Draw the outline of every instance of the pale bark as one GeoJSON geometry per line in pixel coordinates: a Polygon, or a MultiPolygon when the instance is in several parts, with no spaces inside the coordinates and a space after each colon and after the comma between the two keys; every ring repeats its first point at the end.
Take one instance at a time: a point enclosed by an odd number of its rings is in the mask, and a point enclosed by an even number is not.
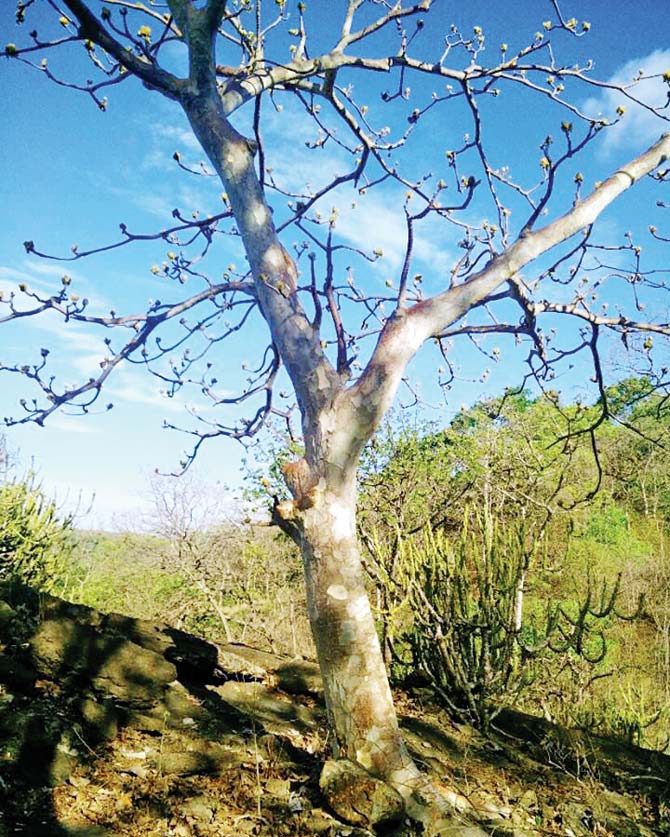
{"type": "Polygon", "coordinates": [[[408,354],[406,345],[398,362],[399,343],[394,347],[391,371],[399,369],[382,388],[371,392],[366,403],[343,390],[344,384],[323,354],[318,337],[296,298],[296,267],[279,241],[253,165],[253,147],[228,124],[218,101],[210,97],[196,97],[184,107],[194,130],[227,190],[256,282],[259,303],[296,390],[302,416],[306,459],[290,478],[295,499],[281,513],[296,526],[294,534],[302,549],[309,614],[323,678],[327,706],[338,751],[388,780],[407,797],[412,793],[420,774],[409,756],[401,736],[365,584],[356,532],[356,469],[358,455],[390,403],[405,366],[418,345],[408,354]]]}
{"type": "Polygon", "coordinates": [[[323,679],[325,696],[340,755],[352,759],[375,774],[383,776],[407,797],[414,789],[419,773],[408,754],[400,733],[365,583],[356,532],[355,515],[355,483],[351,481],[334,492],[327,487],[319,494],[314,505],[304,513],[302,544],[309,613],[323,679]]]}

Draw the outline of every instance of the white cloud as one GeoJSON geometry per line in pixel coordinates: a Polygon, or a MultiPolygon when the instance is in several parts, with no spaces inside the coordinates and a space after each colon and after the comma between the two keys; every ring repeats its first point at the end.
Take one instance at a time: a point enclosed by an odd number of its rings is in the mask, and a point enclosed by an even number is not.
{"type": "MultiPolygon", "coordinates": [[[[101,293],[99,287],[85,276],[67,265],[36,262],[25,260],[19,268],[8,266],[0,266],[0,288],[6,300],[11,292],[16,292],[15,305],[20,311],[35,307],[35,300],[23,295],[18,289],[18,283],[26,283],[28,291],[33,291],[45,297],[56,296],[62,289],[61,278],[68,274],[72,283],[70,290],[77,293],[81,299],[88,298],[91,304],[87,310],[91,313],[99,310],[108,311],[111,304],[106,296],[101,293]]],[[[32,323],[38,323],[36,318],[32,323]]],[[[40,327],[42,318],[39,317],[40,327]]]]}
{"type": "Polygon", "coordinates": [[[180,401],[162,394],[158,388],[147,387],[146,378],[142,382],[138,381],[134,383],[128,382],[119,385],[106,388],[107,399],[114,401],[119,400],[132,404],[139,404],[149,407],[155,407],[163,411],[185,413],[185,405],[180,401]]]}
{"type": "Polygon", "coordinates": [[[80,416],[69,416],[63,413],[57,413],[48,418],[49,429],[63,433],[82,434],[97,434],[101,431],[85,420],[80,416]]]}
{"type": "Polygon", "coordinates": [[[25,260],[23,263],[24,268],[32,274],[36,274],[53,278],[61,278],[65,273],[73,279],[81,280],[82,276],[77,272],[64,264],[52,264],[45,262],[40,262],[25,260]]]}
{"type": "Polygon", "coordinates": [[[51,295],[61,290],[60,280],[57,286],[52,282],[38,277],[45,276],[49,278],[57,276],[59,280],[65,273],[73,274],[60,266],[43,263],[33,264],[25,261],[22,269],[6,266],[0,266],[0,285],[4,293],[16,291],[18,283],[26,283],[29,290],[33,290],[43,294],[51,295]]]}
{"type": "Polygon", "coordinates": [[[2,288],[6,287],[6,282],[15,282],[24,281],[28,282],[32,279],[32,275],[7,266],[0,266],[0,281],[5,279],[5,284],[2,288]]]}
{"type": "Polygon", "coordinates": [[[165,143],[174,146],[173,151],[178,150],[182,151],[185,149],[203,154],[202,149],[192,130],[186,127],[161,123],[153,125],[153,135],[156,141],[165,143]]]}
{"type": "MultiPolygon", "coordinates": [[[[222,190],[220,180],[213,178],[200,178],[188,185],[177,185],[173,179],[165,180],[165,186],[158,186],[151,192],[137,190],[131,186],[107,183],[105,187],[111,195],[133,205],[147,214],[160,220],[163,227],[181,224],[172,217],[173,209],[178,208],[184,217],[188,219],[192,211],[198,211],[201,217],[217,214],[225,207],[219,196],[222,190]]],[[[170,170],[169,175],[175,175],[174,171],[170,170]]]]}
{"type": "MultiPolygon", "coordinates": [[[[610,84],[627,87],[630,95],[643,104],[638,104],[618,90],[608,89],[584,102],[581,111],[594,118],[616,119],[617,106],[625,107],[625,115],[615,126],[607,129],[600,146],[601,153],[608,156],[619,149],[643,151],[644,147],[656,141],[662,133],[668,130],[668,121],[664,121],[649,108],[662,108],[668,102],[668,87],[661,77],[670,69],[670,50],[657,50],[645,57],[633,59],[625,64],[608,80],[610,84]],[[641,69],[645,76],[655,76],[631,85],[641,69]]],[[[670,113],[666,110],[664,114],[666,120],[670,120],[670,113]]]]}
{"type": "MultiPolygon", "coordinates": [[[[375,190],[356,200],[356,208],[348,208],[339,214],[336,232],[352,245],[369,253],[378,247],[385,254],[378,264],[381,269],[391,273],[391,278],[396,278],[404,259],[407,240],[407,228],[402,206],[403,197],[395,190],[375,190]]],[[[446,222],[435,215],[415,224],[413,250],[414,266],[420,273],[430,269],[431,279],[440,280],[453,263],[453,231],[446,222]]]]}

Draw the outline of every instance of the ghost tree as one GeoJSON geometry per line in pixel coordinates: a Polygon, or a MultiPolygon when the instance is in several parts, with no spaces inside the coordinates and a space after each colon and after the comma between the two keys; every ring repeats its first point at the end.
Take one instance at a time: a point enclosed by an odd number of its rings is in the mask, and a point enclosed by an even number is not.
{"type": "MultiPolygon", "coordinates": [[[[3,320],[57,312],[68,326],[99,326],[110,335],[99,375],[63,388],[50,373],[47,349],[33,362],[6,363],[0,371],[24,377],[37,390],[7,422],[44,422],[63,405],[87,413],[118,366],[136,361],[161,378],[173,392],[191,383],[214,403],[228,402],[249,407],[244,419],[227,424],[203,420],[193,428],[194,453],[215,436],[253,437],[286,408],[274,390],[281,375],[289,378],[300,419],[304,455],[283,469],[291,500],[276,503],[273,515],[302,549],[309,612],[337,751],[388,780],[409,799],[421,780],[400,735],[365,586],[356,533],[356,475],[360,454],[395,398],[412,358],[425,343],[435,343],[450,371],[461,339],[476,348],[488,334],[509,335],[527,351],[528,373],[544,385],[556,363],[586,353],[607,414],[601,346],[609,333],[647,362],[670,329],[664,318],[641,315],[643,295],[665,293],[663,274],[643,268],[640,246],[631,236],[615,247],[594,244],[594,222],[612,202],[644,178],[644,195],[667,179],[668,135],[589,189],[575,162],[580,155],[593,166],[592,148],[622,120],[625,107],[645,108],[664,129],[665,111],[639,99],[637,86],[654,82],[663,92],[670,74],[640,75],[621,87],[615,113],[590,113],[584,99],[615,88],[594,78],[590,62],[575,63],[574,52],[591,24],[565,17],[554,0],[525,42],[513,48],[504,43],[486,52],[486,34],[481,25],[448,25],[444,9],[430,1],[352,0],[340,4],[239,0],[46,0],[57,35],[37,31],[4,47],[6,59],[33,67],[56,83],[82,91],[104,110],[115,85],[135,81],[181,108],[208,161],[198,171],[216,174],[224,189],[221,213],[192,219],[175,210],[173,226],[153,236],[171,247],[165,262],[151,270],[174,281],[173,302],[155,301],[138,313],[98,315],[72,291],[68,275],[52,296],[24,286],[2,300],[3,320]],[[368,247],[352,247],[338,237],[339,223],[353,200],[364,206],[375,189],[394,196],[406,243],[394,278],[379,281],[384,255],[371,239],[368,247]],[[218,394],[217,354],[224,339],[244,328],[255,311],[267,324],[268,347],[237,397],[218,394]],[[314,123],[314,137],[300,146],[305,155],[333,148],[348,164],[319,188],[292,189],[283,183],[272,165],[291,149],[299,110],[314,123]],[[225,251],[225,233],[241,241],[249,266],[215,281],[201,274],[187,244],[225,251]],[[451,264],[438,275],[417,275],[416,248],[423,226],[451,264]],[[487,132],[486,119],[503,116],[516,95],[524,113],[553,113],[551,126],[525,123],[526,137],[513,140],[516,118],[511,110],[503,128],[487,132]],[[74,49],[89,57],[97,78],[78,81],[57,65],[58,53],[74,49]],[[283,146],[262,141],[267,116],[280,125],[284,106],[283,146]],[[527,158],[528,141],[537,149],[533,159],[501,161],[511,143],[527,158]],[[196,347],[176,360],[167,355],[191,339],[196,347]],[[618,286],[616,306],[606,307],[609,284],[618,286]],[[555,50],[565,43],[572,57],[562,64],[555,50]],[[197,292],[183,290],[184,277],[201,283],[197,292]],[[570,320],[561,343],[552,330],[570,320]],[[175,70],[178,48],[185,56],[183,73],[175,70]],[[281,243],[296,233],[303,242],[292,247],[281,243]],[[160,339],[169,326],[178,337],[160,339]]],[[[29,26],[35,0],[20,0],[16,20],[29,26]]],[[[121,225],[122,237],[107,248],[149,238],[121,225]]],[[[27,253],[45,257],[37,242],[26,241],[27,253]]],[[[178,168],[193,169],[182,153],[174,152],[178,168]]],[[[75,248],[69,258],[78,260],[93,251],[75,248]]]]}

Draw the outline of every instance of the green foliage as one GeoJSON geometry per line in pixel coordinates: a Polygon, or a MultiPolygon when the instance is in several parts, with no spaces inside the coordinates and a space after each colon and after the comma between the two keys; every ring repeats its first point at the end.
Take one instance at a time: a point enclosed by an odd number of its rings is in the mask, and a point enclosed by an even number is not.
{"type": "Polygon", "coordinates": [[[602,508],[597,508],[590,512],[587,521],[585,535],[599,544],[613,545],[625,540],[629,532],[629,518],[625,511],[613,503],[602,508]]]}
{"type": "Polygon", "coordinates": [[[58,592],[62,587],[66,576],[71,548],[71,522],[70,518],[60,519],[55,504],[46,497],[30,476],[24,480],[0,483],[0,579],[16,579],[33,586],[51,592],[58,592]]]}
{"type": "Polygon", "coordinates": [[[524,614],[524,606],[529,576],[541,559],[546,543],[530,538],[525,520],[502,523],[486,509],[466,511],[461,533],[455,542],[441,531],[426,530],[418,537],[397,536],[397,548],[386,579],[391,605],[385,616],[385,640],[393,651],[395,677],[405,680],[420,672],[452,712],[485,730],[504,707],[516,702],[521,692],[534,682],[547,656],[554,654],[583,661],[594,667],[603,660],[607,646],[600,625],[613,614],[619,586],[595,588],[587,583],[579,600],[562,601],[551,595],[524,614]]]}
{"type": "Polygon", "coordinates": [[[647,379],[629,379],[606,391],[606,402],[563,404],[553,392],[535,398],[524,392],[511,392],[461,411],[447,429],[405,422],[386,425],[367,450],[363,468],[360,529],[378,605],[380,635],[389,667],[395,679],[406,679],[419,669],[454,712],[486,726],[502,705],[510,703],[559,721],[629,736],[631,728],[646,746],[667,747],[660,729],[670,707],[670,562],[666,545],[670,515],[670,427],[665,396],[647,379]],[[615,692],[634,694],[645,683],[644,706],[636,715],[635,700],[615,700],[615,692]]]}
{"type": "Polygon", "coordinates": [[[313,652],[302,590],[301,565],[293,545],[282,535],[278,537],[266,528],[228,525],[204,531],[191,531],[185,539],[184,531],[176,527],[172,535],[88,532],[77,533],[65,595],[69,599],[107,612],[112,611],[152,621],[165,622],[217,642],[238,641],[276,652],[307,655],[313,652]]]}
{"type": "Polygon", "coordinates": [[[163,621],[169,612],[173,623],[179,612],[178,601],[188,599],[189,588],[181,576],[164,571],[160,565],[160,556],[164,543],[154,536],[134,533],[79,532],[74,534],[74,545],[67,588],[64,593],[68,599],[107,612],[118,612],[141,618],[163,621]]]}

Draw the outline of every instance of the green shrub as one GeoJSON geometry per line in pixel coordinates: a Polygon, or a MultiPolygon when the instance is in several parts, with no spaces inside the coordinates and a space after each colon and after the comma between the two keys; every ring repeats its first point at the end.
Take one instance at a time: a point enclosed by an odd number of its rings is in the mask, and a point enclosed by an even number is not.
{"type": "Polygon", "coordinates": [[[71,519],[67,517],[61,519],[54,503],[47,499],[31,476],[22,480],[0,484],[0,579],[16,579],[35,587],[51,592],[58,592],[66,582],[68,558],[71,548],[71,519]]]}

